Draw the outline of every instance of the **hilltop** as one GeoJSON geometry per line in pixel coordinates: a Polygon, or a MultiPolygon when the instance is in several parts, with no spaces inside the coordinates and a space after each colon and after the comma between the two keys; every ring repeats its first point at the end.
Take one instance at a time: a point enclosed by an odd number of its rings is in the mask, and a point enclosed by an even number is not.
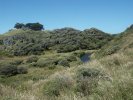
{"type": "Polygon", "coordinates": [[[55,50],[59,53],[69,52],[77,50],[84,50],[82,49],[89,50],[95,50],[100,48],[106,43],[112,39],[112,37],[111,35],[94,28],[84,30],[84,31],[77,30],[72,28],[63,28],[61,29],[56,29],[52,31],[37,31],[26,29],[27,30],[22,29],[12,30],[4,34],[3,35],[0,39],[1,43],[1,46],[3,46],[5,52],[11,55],[20,56],[25,55],[29,55],[33,54],[37,55],[43,53],[48,50],[55,50]]]}

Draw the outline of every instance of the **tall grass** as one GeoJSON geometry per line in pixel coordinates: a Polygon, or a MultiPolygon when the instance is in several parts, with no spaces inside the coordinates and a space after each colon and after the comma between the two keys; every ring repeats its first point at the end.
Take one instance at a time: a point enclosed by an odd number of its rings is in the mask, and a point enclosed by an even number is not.
{"type": "Polygon", "coordinates": [[[26,75],[21,75],[10,77],[3,81],[15,81],[10,84],[6,84],[2,83],[3,79],[0,78],[1,82],[0,89],[0,100],[132,100],[133,98],[133,61],[132,63],[133,56],[132,49],[128,50],[124,52],[119,52],[119,53],[108,56],[105,57],[98,60],[95,59],[88,63],[68,68],[58,68],[58,67],[52,70],[51,70],[47,68],[32,68],[32,66],[29,70],[29,73],[26,75]],[[19,81],[21,82],[20,86],[16,87],[13,84],[17,81],[19,85],[19,81]],[[83,69],[85,70],[80,70],[83,69]]]}

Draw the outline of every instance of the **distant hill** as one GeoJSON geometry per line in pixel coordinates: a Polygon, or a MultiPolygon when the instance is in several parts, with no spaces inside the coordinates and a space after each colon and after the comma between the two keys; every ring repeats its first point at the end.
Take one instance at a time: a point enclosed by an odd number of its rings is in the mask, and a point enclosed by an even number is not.
{"type": "Polygon", "coordinates": [[[71,28],[63,28],[61,29],[56,29],[52,31],[41,31],[25,30],[19,29],[15,30],[11,30],[1,36],[0,37],[1,48],[0,49],[5,51],[10,54],[18,56],[24,55],[37,54],[41,54],[41,53],[46,51],[47,50],[55,50],[60,53],[63,52],[69,52],[82,49],[91,50],[99,49],[100,48],[105,44],[112,39],[112,37],[111,35],[104,32],[95,28],[87,29],[83,31],[78,30],[71,28]]]}
{"type": "Polygon", "coordinates": [[[114,53],[123,51],[128,49],[133,48],[133,25],[131,25],[131,26],[127,28],[124,32],[121,33],[116,35],[114,38],[115,39],[113,39],[101,48],[102,49],[98,51],[96,55],[99,55],[97,56],[102,57],[108,55],[114,54],[114,53]]]}

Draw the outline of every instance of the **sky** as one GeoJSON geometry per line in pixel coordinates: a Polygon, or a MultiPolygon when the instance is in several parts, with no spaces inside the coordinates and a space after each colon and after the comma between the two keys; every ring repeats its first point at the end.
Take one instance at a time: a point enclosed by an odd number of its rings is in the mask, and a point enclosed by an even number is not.
{"type": "Polygon", "coordinates": [[[39,22],[44,25],[45,29],[47,30],[51,30],[59,28],[68,27],[72,27],[81,30],[87,29],[93,27],[97,28],[104,31],[104,32],[111,33],[118,33],[123,31],[132,24],[133,24],[133,0],[0,0],[0,33],[2,33],[6,32],[14,27],[15,23],[19,22],[20,23],[30,23],[39,22]]]}

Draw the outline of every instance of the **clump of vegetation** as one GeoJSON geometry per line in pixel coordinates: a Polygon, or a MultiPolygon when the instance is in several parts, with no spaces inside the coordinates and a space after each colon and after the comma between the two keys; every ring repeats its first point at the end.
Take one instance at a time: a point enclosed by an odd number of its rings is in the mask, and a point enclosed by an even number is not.
{"type": "Polygon", "coordinates": [[[66,57],[67,61],[71,62],[76,61],[77,61],[77,60],[76,56],[70,55],[72,56],[66,57]]]}
{"type": "Polygon", "coordinates": [[[22,66],[17,68],[17,73],[20,74],[27,74],[28,73],[28,69],[25,67],[22,66]]]}
{"type": "Polygon", "coordinates": [[[0,68],[0,75],[11,76],[18,74],[17,69],[17,67],[13,65],[7,65],[0,68]]]}
{"type": "Polygon", "coordinates": [[[24,61],[20,59],[16,60],[13,61],[9,63],[11,64],[14,65],[19,65],[24,61]]]}
{"type": "Polygon", "coordinates": [[[38,58],[39,59],[36,55],[32,55],[30,56],[26,59],[26,63],[30,63],[37,62],[38,58]]]}
{"type": "Polygon", "coordinates": [[[65,92],[66,90],[71,89],[72,85],[72,80],[69,76],[63,74],[59,75],[58,75],[54,77],[55,78],[49,81],[45,84],[43,89],[43,93],[48,96],[58,96],[62,93],[60,92],[65,92]]]}
{"type": "Polygon", "coordinates": [[[38,23],[29,23],[25,24],[21,23],[16,23],[14,27],[14,28],[19,29],[30,29],[36,31],[43,30],[44,29],[42,24],[38,23]]]}
{"type": "Polygon", "coordinates": [[[65,60],[61,60],[57,63],[60,65],[66,67],[70,67],[69,61],[65,60]]]}
{"type": "Polygon", "coordinates": [[[101,75],[102,75],[100,71],[96,69],[92,68],[82,68],[78,70],[76,76],[77,74],[77,83],[75,89],[76,92],[80,92],[81,93],[84,95],[90,95],[92,93],[93,89],[97,87],[100,74],[101,75]]]}
{"type": "Polygon", "coordinates": [[[80,69],[79,69],[77,73],[77,77],[81,78],[80,77],[86,78],[84,77],[93,77],[91,78],[96,77],[101,74],[99,70],[91,68],[82,68],[80,69]]]}
{"type": "Polygon", "coordinates": [[[11,76],[13,76],[19,74],[24,74],[28,73],[27,69],[23,67],[18,67],[14,65],[8,64],[6,65],[1,67],[0,70],[0,75],[11,76]]]}
{"type": "Polygon", "coordinates": [[[37,64],[36,62],[37,66],[42,67],[48,67],[52,65],[57,65],[58,63],[58,59],[51,59],[47,58],[49,59],[44,58],[40,58],[37,62],[37,64]]]}

